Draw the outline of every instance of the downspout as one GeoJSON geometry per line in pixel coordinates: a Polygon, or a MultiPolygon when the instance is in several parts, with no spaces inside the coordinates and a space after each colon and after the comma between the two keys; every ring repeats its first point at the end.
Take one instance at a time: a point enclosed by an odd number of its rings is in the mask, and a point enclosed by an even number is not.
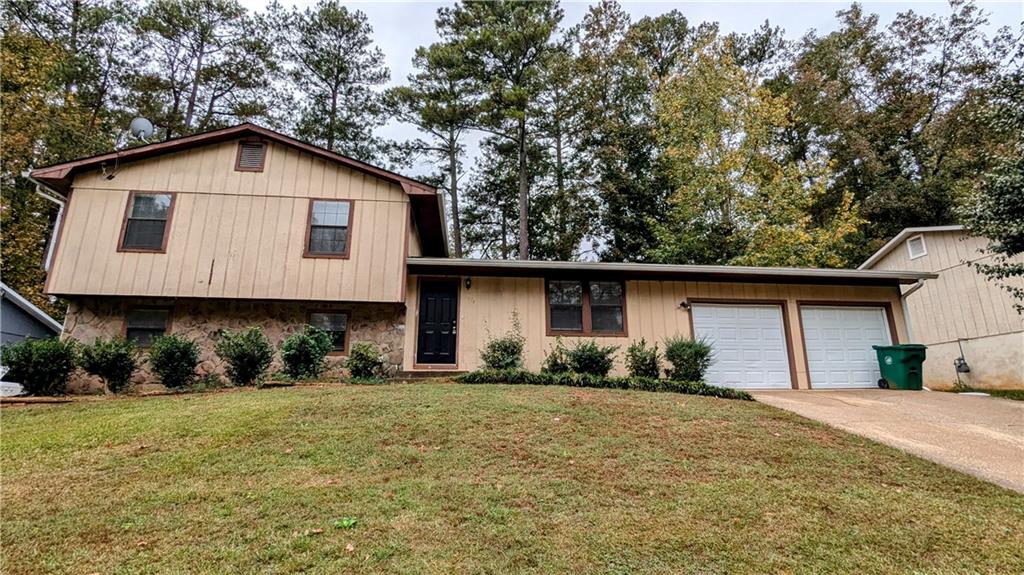
{"type": "Polygon", "coordinates": [[[67,202],[67,198],[51,187],[29,176],[29,172],[25,171],[22,175],[31,182],[36,185],[35,193],[41,197],[58,205],[58,213],[55,220],[53,231],[49,239],[43,266],[45,271],[49,272],[56,244],[56,239],[62,226],[63,216],[67,202]]]}
{"type": "Polygon", "coordinates": [[[914,338],[912,327],[912,323],[910,317],[907,302],[907,298],[912,294],[920,289],[924,286],[925,279],[918,279],[914,285],[906,291],[902,293],[900,298],[901,302],[901,306],[907,330],[908,339],[912,342],[914,338]]]}

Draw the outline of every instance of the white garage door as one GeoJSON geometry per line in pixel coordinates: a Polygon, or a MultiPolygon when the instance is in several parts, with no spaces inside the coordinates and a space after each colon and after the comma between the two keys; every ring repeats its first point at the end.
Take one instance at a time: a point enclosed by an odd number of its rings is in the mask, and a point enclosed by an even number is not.
{"type": "Polygon", "coordinates": [[[693,304],[691,310],[695,335],[699,338],[706,338],[715,350],[714,362],[708,371],[707,380],[710,384],[735,388],[764,389],[776,388],[785,389],[791,388],[789,364],[781,305],[693,304]]]}
{"type": "Polygon", "coordinates": [[[801,315],[808,362],[810,384],[813,389],[875,387],[880,376],[873,345],[889,345],[891,341],[886,313],[883,307],[849,307],[801,306],[801,315]]]}

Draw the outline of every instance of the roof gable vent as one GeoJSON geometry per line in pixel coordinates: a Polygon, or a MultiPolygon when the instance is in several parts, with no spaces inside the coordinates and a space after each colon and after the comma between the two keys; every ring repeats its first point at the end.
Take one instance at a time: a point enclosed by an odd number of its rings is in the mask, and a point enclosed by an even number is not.
{"type": "Polygon", "coordinates": [[[909,257],[911,259],[916,259],[926,255],[927,251],[923,235],[917,235],[907,240],[907,245],[909,257]]]}
{"type": "Polygon", "coordinates": [[[239,143],[239,148],[235,167],[236,171],[243,171],[262,172],[264,167],[264,163],[266,151],[266,146],[265,142],[257,141],[243,141],[239,143]]]}

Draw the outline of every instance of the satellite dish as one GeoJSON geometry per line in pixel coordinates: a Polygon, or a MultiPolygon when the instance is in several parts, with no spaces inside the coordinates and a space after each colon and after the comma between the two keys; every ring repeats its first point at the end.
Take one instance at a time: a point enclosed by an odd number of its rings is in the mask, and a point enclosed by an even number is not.
{"type": "Polygon", "coordinates": [[[131,134],[137,138],[145,140],[152,136],[155,130],[153,124],[148,119],[141,117],[136,117],[131,121],[130,128],[131,134]]]}

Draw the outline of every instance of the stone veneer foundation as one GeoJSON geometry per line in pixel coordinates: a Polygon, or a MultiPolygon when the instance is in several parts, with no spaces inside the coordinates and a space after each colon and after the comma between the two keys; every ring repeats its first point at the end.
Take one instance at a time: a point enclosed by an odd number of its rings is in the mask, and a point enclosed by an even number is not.
{"type": "MultiPolygon", "coordinates": [[[[126,312],[137,307],[165,308],[170,310],[169,333],[182,335],[196,341],[200,345],[201,355],[198,371],[200,375],[212,373],[225,374],[223,362],[217,357],[214,348],[223,330],[236,330],[254,326],[261,328],[276,350],[287,336],[303,329],[311,312],[348,312],[348,345],[361,341],[373,342],[380,347],[392,369],[400,369],[402,363],[405,322],[405,304],[293,302],[237,300],[202,300],[180,299],[87,297],[71,299],[66,316],[63,335],[87,344],[98,338],[124,335],[126,312]]],[[[78,370],[72,377],[68,387],[71,393],[99,392],[103,387],[99,379],[78,370]]],[[[157,383],[144,360],[132,382],[139,386],[157,383]]],[[[340,364],[345,356],[332,354],[328,359],[328,376],[341,376],[340,364]]],[[[280,357],[276,353],[270,372],[281,370],[280,357]]]]}

